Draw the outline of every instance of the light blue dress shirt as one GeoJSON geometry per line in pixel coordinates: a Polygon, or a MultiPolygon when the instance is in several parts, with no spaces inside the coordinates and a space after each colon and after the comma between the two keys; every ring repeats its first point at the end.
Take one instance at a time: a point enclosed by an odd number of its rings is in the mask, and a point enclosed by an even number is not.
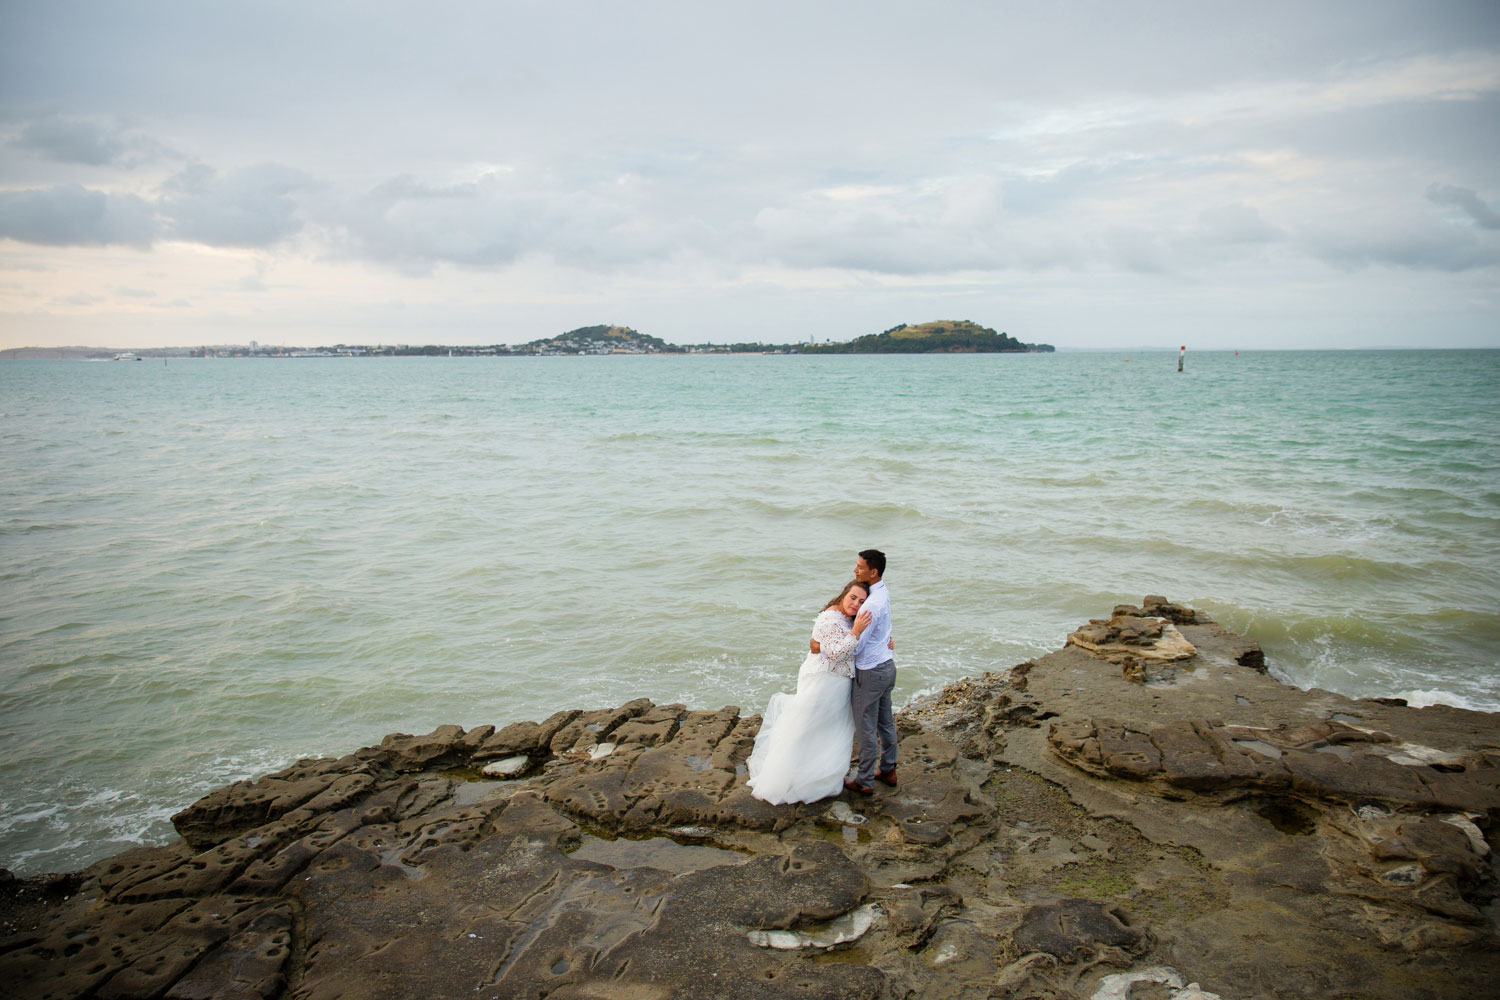
{"type": "Polygon", "coordinates": [[[854,664],[857,670],[867,670],[877,666],[894,657],[888,647],[888,642],[891,636],[890,603],[886,586],[883,581],[878,581],[869,587],[869,595],[861,610],[871,612],[871,622],[862,634],[854,655],[854,664]]]}

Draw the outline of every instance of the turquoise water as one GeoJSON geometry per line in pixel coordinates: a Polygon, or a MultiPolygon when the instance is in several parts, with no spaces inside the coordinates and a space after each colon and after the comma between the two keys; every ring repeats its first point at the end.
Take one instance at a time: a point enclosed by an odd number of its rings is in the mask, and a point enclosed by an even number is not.
{"type": "Polygon", "coordinates": [[[211,788],[312,755],[340,754],[395,732],[540,718],[561,707],[613,706],[635,697],[758,712],[772,692],[791,686],[813,615],[848,576],[857,548],[887,550],[902,698],[1056,648],[1077,624],[1150,592],[1194,604],[1261,642],[1282,678],[1299,685],[1500,710],[1500,351],[1194,353],[1180,376],[1173,353],[870,357],[697,357],[30,362],[0,364],[3,582],[0,630],[0,866],[23,872],[70,869],[135,843],[167,840],[170,814],[211,788]]]}

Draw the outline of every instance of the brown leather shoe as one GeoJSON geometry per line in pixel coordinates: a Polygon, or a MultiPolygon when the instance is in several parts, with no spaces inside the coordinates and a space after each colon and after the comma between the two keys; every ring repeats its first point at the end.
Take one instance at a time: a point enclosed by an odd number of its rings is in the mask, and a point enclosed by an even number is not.
{"type": "Polygon", "coordinates": [[[850,791],[867,796],[873,794],[874,790],[873,786],[866,786],[858,784],[854,779],[846,777],[843,782],[845,788],[850,791]]]}
{"type": "Polygon", "coordinates": [[[897,787],[897,773],[895,767],[885,772],[876,772],[875,779],[891,787],[897,787]]]}

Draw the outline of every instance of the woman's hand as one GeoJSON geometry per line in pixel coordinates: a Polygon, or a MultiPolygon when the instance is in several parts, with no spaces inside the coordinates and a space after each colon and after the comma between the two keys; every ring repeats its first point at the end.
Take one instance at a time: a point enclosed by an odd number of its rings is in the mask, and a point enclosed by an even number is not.
{"type": "Polygon", "coordinates": [[[862,610],[855,619],[851,630],[853,634],[857,636],[862,634],[862,633],[872,620],[872,614],[868,611],[862,610]]]}

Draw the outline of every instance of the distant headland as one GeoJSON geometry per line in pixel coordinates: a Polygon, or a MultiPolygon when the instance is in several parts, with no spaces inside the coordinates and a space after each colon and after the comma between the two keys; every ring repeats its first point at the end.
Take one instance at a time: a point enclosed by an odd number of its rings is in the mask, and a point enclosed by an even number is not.
{"type": "MultiPolygon", "coordinates": [[[[534,340],[518,345],[422,345],[340,344],[310,347],[258,344],[133,349],[132,358],[278,358],[418,356],[580,356],[675,354],[835,354],[1020,353],[1054,352],[1053,345],[1023,343],[1014,338],[968,320],[899,324],[885,331],[842,342],[799,341],[787,343],[749,342],[677,345],[624,326],[605,324],[581,327],[556,336],[534,340]]],[[[71,346],[51,348],[29,347],[0,350],[0,360],[110,360],[118,357],[123,349],[71,346]]]]}
{"type": "Polygon", "coordinates": [[[1052,345],[1023,343],[1008,335],[966,320],[956,321],[932,321],[916,325],[900,324],[879,334],[866,335],[844,343],[810,345],[802,348],[804,353],[1045,353],[1056,350],[1052,345]]]}

